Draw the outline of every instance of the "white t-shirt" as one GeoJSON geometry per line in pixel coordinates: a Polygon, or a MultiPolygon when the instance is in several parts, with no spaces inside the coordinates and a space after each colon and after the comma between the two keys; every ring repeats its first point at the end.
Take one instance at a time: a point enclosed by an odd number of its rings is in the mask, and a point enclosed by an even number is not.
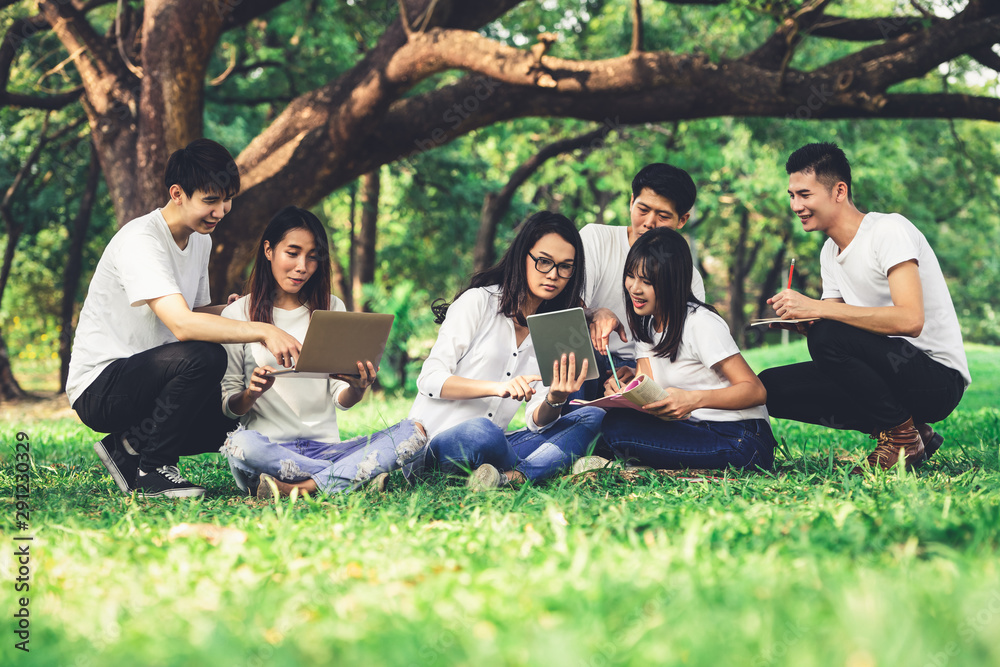
{"type": "Polygon", "coordinates": [[[67,392],[71,405],[111,362],[178,340],[145,303],[149,300],[172,294],[181,294],[191,309],[210,304],[208,264],[213,242],[208,235],[193,233],[183,251],[178,247],[161,212],[157,209],[126,224],[115,234],[103,253],[89,287],[75,335],[67,382],[67,392]]]}
{"type": "Polygon", "coordinates": [[[950,294],[936,256],[923,235],[911,222],[901,215],[870,212],[864,216],[856,236],[842,252],[833,240],[828,238],[821,251],[821,267],[823,282],[823,299],[839,298],[849,305],[869,307],[885,307],[893,305],[888,282],[888,270],[904,261],[917,260],[924,303],[924,325],[919,337],[897,336],[905,339],[940,363],[961,373],[968,387],[971,381],[960,327],[950,294]]]}
{"type": "MultiPolygon", "coordinates": [[[[656,357],[652,351],[663,334],[652,333],[654,344],[636,342],[637,358],[648,358],[654,381],[664,388],[674,387],[686,390],[715,390],[731,386],[729,380],[712,366],[738,353],[739,349],[731,336],[728,324],[718,315],[703,307],[689,308],[676,360],[671,362],[669,357],[656,357]]],[[[768,419],[768,414],[764,405],[738,410],[726,410],[710,408],[697,409],[691,413],[690,419],[697,421],[729,422],[756,419],[768,419]]]]}
{"type": "MultiPolygon", "coordinates": [[[[521,402],[509,398],[491,397],[457,400],[441,399],[440,394],[444,382],[453,375],[474,380],[507,381],[521,375],[536,375],[540,372],[529,334],[518,346],[513,321],[499,312],[500,294],[497,286],[469,289],[451,304],[437,338],[417,380],[418,393],[408,417],[423,423],[429,438],[453,426],[471,419],[485,417],[504,430],[521,406],[521,402]]],[[[540,428],[533,420],[534,411],[548,395],[540,380],[531,385],[536,392],[527,406],[526,424],[530,430],[538,432],[549,428],[555,421],[540,428]]]]}
{"type": "MultiPolygon", "coordinates": [[[[630,247],[628,241],[628,226],[612,226],[601,224],[587,224],[580,232],[583,243],[586,268],[586,282],[584,292],[584,302],[588,308],[610,308],[625,328],[628,339],[624,344],[616,333],[609,336],[609,347],[612,353],[624,359],[635,359],[635,346],[628,328],[626,304],[623,288],[623,276],[626,259],[630,247]]],[[[692,293],[701,301],[705,300],[704,282],[698,270],[694,267],[692,278],[692,293]]]]}
{"type": "MultiPolygon", "coordinates": [[[[347,384],[341,380],[304,378],[277,377],[272,387],[260,396],[247,414],[240,416],[229,410],[229,397],[246,389],[255,367],[270,365],[278,369],[280,365],[272,354],[261,343],[224,344],[228,358],[228,367],[222,382],[222,410],[229,418],[238,418],[245,428],[260,432],[276,444],[305,439],[334,444],[340,440],[336,414],[336,408],[344,409],[335,398],[347,384]]],[[[309,309],[304,305],[293,310],[273,309],[273,324],[302,342],[305,337],[311,315],[309,309]]],[[[244,296],[228,306],[222,313],[223,318],[249,322],[249,296],[244,296]]],[[[345,303],[331,294],[330,310],[346,311],[345,303]]]]}

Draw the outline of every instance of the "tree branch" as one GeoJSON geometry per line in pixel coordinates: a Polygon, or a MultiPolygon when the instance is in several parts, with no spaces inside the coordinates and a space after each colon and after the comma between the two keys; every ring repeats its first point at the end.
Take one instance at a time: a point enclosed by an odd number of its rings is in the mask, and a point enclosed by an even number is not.
{"type": "Polygon", "coordinates": [[[640,0],[632,0],[633,18],[632,43],[631,44],[630,53],[637,53],[642,51],[644,42],[643,23],[643,18],[640,0]]]}

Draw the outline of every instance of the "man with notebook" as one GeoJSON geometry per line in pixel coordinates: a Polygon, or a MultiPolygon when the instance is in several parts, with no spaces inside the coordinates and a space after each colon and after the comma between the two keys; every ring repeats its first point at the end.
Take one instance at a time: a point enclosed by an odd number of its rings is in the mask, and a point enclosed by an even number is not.
{"type": "Polygon", "coordinates": [[[833,143],[809,144],[792,153],[786,164],[791,208],[807,232],[819,231],[828,236],[820,257],[824,293],[816,301],[788,288],[768,300],[779,318],[822,318],[806,326],[811,361],[766,370],[759,375],[767,390],[767,409],[771,416],[867,433],[878,443],[867,459],[868,466],[889,469],[904,455],[907,466],[920,464],[936,451],[943,440],[929,424],[944,419],[954,410],[971,381],[958,319],[938,261],[926,238],[910,221],[896,213],[861,212],[853,202],[850,165],[843,151],[833,143]]]}

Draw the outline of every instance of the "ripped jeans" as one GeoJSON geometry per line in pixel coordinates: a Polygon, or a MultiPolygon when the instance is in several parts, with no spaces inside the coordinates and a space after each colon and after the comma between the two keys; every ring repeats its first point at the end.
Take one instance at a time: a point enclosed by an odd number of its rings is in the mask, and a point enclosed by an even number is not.
{"type": "Polygon", "coordinates": [[[357,489],[376,475],[400,468],[423,452],[426,444],[426,436],[416,429],[416,421],[405,420],[388,428],[371,434],[332,444],[303,439],[284,443],[275,443],[259,432],[245,429],[241,426],[229,436],[220,451],[228,460],[234,479],[241,490],[246,491],[257,484],[260,474],[265,473],[285,482],[301,482],[311,477],[323,493],[335,493],[357,489]]]}
{"type": "Polygon", "coordinates": [[[431,470],[439,470],[447,474],[464,474],[484,464],[491,464],[501,471],[518,470],[534,483],[545,480],[569,469],[574,461],[590,451],[600,432],[601,424],[605,416],[604,410],[592,407],[584,407],[561,417],[545,431],[533,432],[527,429],[506,433],[489,419],[479,418],[463,422],[434,436],[422,454],[405,472],[421,479],[431,470]]]}

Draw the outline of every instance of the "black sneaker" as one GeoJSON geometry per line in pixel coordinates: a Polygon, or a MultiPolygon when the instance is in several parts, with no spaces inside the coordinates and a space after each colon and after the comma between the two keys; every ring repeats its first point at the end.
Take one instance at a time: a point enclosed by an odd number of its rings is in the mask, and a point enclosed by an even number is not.
{"type": "Polygon", "coordinates": [[[145,475],[136,475],[135,489],[139,495],[147,497],[168,497],[172,498],[204,496],[205,492],[204,488],[193,484],[181,476],[177,467],[173,465],[169,465],[160,467],[145,475]]]}
{"type": "Polygon", "coordinates": [[[94,444],[93,448],[106,468],[119,489],[125,494],[131,494],[139,467],[139,455],[130,448],[125,441],[124,434],[111,434],[94,444]]]}

